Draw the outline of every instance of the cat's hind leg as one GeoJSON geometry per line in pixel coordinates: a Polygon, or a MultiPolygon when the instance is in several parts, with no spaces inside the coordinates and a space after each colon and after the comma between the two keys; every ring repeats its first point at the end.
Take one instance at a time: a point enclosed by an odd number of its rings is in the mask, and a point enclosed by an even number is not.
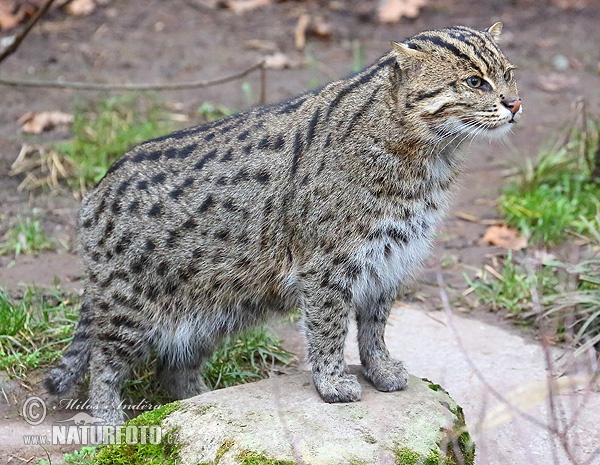
{"type": "Polygon", "coordinates": [[[128,308],[116,308],[103,324],[98,325],[99,329],[94,339],[90,357],[90,374],[89,397],[94,417],[103,419],[102,423],[106,425],[120,425],[125,421],[122,409],[121,393],[124,383],[130,375],[133,367],[139,361],[149,356],[150,350],[150,344],[147,336],[148,330],[145,324],[128,316],[128,308]]]}
{"type": "Polygon", "coordinates": [[[198,358],[195,362],[175,363],[167,358],[161,357],[158,362],[157,371],[157,375],[162,387],[167,393],[171,399],[177,400],[189,398],[203,393],[209,390],[204,381],[202,375],[203,360],[198,358]]]}

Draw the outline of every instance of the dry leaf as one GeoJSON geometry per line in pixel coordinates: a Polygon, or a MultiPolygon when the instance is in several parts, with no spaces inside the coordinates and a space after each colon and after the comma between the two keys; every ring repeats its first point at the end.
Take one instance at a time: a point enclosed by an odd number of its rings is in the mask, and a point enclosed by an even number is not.
{"type": "Polygon", "coordinates": [[[490,226],[479,242],[482,245],[489,244],[513,250],[520,250],[527,247],[527,239],[519,235],[519,231],[514,228],[511,228],[504,225],[499,226],[490,226]]]}
{"type": "Polygon", "coordinates": [[[96,4],[94,0],[73,0],[66,6],[66,10],[68,14],[75,16],[83,16],[91,14],[96,8],[96,4]]]}
{"type": "Polygon", "coordinates": [[[264,57],[264,64],[265,68],[270,69],[274,69],[278,70],[296,67],[297,63],[293,61],[286,55],[280,52],[275,53],[264,57]]]}
{"type": "Polygon", "coordinates": [[[0,1],[0,30],[8,30],[13,28],[35,13],[36,8],[31,5],[20,5],[16,2],[12,1],[0,1]]]}
{"type": "Polygon", "coordinates": [[[236,14],[240,14],[245,13],[264,6],[273,2],[275,0],[229,0],[225,2],[225,3],[228,8],[236,14]]]}
{"type": "Polygon", "coordinates": [[[278,46],[276,42],[268,40],[255,39],[246,40],[243,44],[245,48],[249,49],[260,50],[267,52],[273,52],[277,50],[278,46]]]}
{"type": "Polygon", "coordinates": [[[21,116],[18,120],[18,122],[21,126],[21,130],[26,133],[33,134],[38,134],[44,131],[50,130],[58,126],[69,126],[73,121],[73,115],[57,111],[49,111],[47,112],[29,112],[21,116]]]}
{"type": "Polygon", "coordinates": [[[317,16],[312,19],[310,28],[310,32],[316,36],[322,38],[328,38],[331,36],[332,30],[331,24],[322,16],[317,16]]]}
{"type": "Polygon", "coordinates": [[[544,250],[534,250],[531,257],[535,264],[539,264],[546,265],[554,263],[557,261],[556,255],[548,252],[544,250]]]}
{"type": "Polygon", "coordinates": [[[378,9],[378,18],[381,23],[397,23],[402,17],[411,18],[415,18],[420,14],[420,9],[427,4],[427,0],[381,0],[378,9]]]}

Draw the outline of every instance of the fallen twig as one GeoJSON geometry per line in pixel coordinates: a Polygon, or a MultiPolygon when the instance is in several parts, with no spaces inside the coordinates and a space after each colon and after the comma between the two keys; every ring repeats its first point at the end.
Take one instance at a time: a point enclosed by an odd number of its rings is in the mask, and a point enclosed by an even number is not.
{"type": "Polygon", "coordinates": [[[101,83],[79,82],[64,82],[41,80],[30,80],[10,79],[0,78],[0,85],[15,87],[37,87],[61,89],[91,90],[94,91],[171,91],[207,87],[222,84],[242,78],[254,71],[264,67],[264,60],[261,61],[237,73],[227,76],[210,80],[201,80],[188,82],[155,84],[149,83],[125,83],[117,84],[101,83]]]}

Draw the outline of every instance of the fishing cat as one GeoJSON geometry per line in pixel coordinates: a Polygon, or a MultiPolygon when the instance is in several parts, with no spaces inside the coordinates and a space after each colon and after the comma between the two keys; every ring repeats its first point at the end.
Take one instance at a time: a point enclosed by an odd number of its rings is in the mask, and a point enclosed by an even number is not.
{"type": "Polygon", "coordinates": [[[344,362],[344,345],[349,318],[357,319],[359,352],[365,376],[379,391],[398,391],[407,384],[407,372],[402,363],[391,357],[384,342],[385,325],[399,285],[412,275],[428,253],[437,225],[448,207],[450,187],[461,170],[463,143],[475,137],[503,137],[522,112],[511,65],[496,43],[503,24],[496,23],[483,32],[462,26],[424,32],[392,46],[391,51],[359,73],[282,103],[255,108],[227,118],[142,143],[118,160],[84,199],[78,221],[80,245],[87,277],[76,334],[59,365],[49,374],[46,385],[53,394],[65,393],[87,369],[90,373],[90,401],[96,406],[93,414],[111,424],[121,423],[120,392],[134,362],[155,350],[158,356],[157,375],[172,398],[186,398],[206,391],[201,375],[202,364],[225,337],[297,308],[302,308],[314,384],[325,402],[351,402],[361,399],[361,387],[344,362]]]}

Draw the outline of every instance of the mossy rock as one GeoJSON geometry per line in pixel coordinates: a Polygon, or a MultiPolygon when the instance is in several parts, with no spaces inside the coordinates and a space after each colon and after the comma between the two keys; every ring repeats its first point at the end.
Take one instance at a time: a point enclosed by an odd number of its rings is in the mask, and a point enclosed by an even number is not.
{"type": "Polygon", "coordinates": [[[474,447],[465,425],[462,410],[441,387],[412,376],[405,391],[389,393],[379,392],[362,378],[359,367],[351,367],[361,380],[363,395],[361,402],[349,404],[327,404],[320,399],[312,384],[310,373],[303,372],[269,379],[254,383],[211,392],[181,402],[178,409],[165,416],[161,423],[164,430],[176,432],[176,444],[170,444],[168,463],[191,465],[290,465],[295,463],[336,465],[347,464],[395,463],[401,465],[472,465],[474,461],[474,447]]]}
{"type": "Polygon", "coordinates": [[[91,464],[100,465],[176,465],[179,461],[179,444],[175,439],[177,435],[177,429],[166,429],[161,425],[165,418],[181,407],[178,401],[147,412],[129,421],[123,428],[115,430],[119,437],[118,443],[99,446],[90,461],[86,461],[85,465],[91,464]],[[150,428],[160,433],[156,435],[144,435],[143,441],[137,436],[132,442],[126,438],[126,432],[128,427],[137,434],[143,430],[147,432],[150,428]]]}

